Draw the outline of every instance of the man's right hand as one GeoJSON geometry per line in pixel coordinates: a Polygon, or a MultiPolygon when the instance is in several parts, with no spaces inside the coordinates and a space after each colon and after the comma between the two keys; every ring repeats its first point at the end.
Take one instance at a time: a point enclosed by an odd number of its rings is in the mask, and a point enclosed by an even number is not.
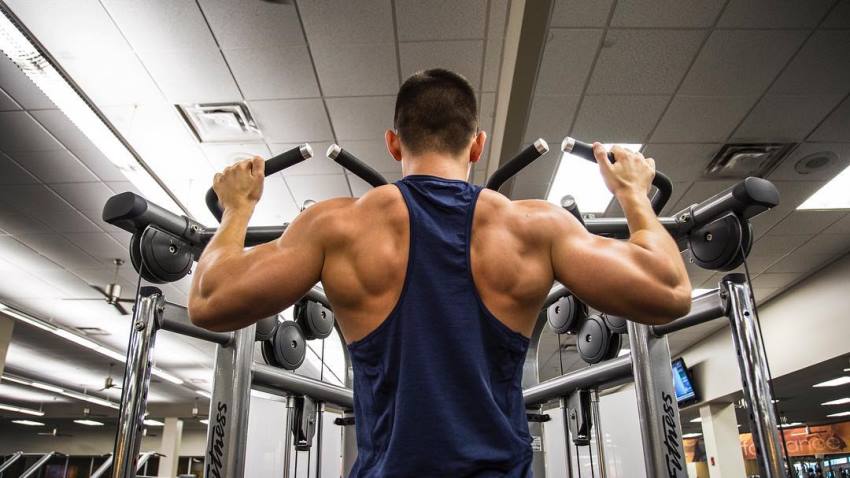
{"type": "Polygon", "coordinates": [[[612,164],[608,159],[606,150],[600,143],[594,142],[593,149],[595,158],[600,167],[601,174],[608,189],[616,196],[623,193],[636,192],[643,194],[648,193],[655,175],[655,161],[651,158],[645,158],[641,153],[628,150],[616,145],[612,150],[616,161],[612,164]]]}

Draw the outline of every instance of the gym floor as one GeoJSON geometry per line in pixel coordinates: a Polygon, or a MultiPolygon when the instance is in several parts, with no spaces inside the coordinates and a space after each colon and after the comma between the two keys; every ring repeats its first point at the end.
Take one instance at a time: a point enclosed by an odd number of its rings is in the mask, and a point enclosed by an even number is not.
{"type": "MultiPolygon", "coordinates": [[[[565,136],[638,148],[674,181],[673,196],[660,215],[674,214],[752,175],[770,179],[781,193],[780,205],[752,220],[754,243],[747,262],[772,368],[781,421],[806,444],[791,454],[802,469],[819,467],[831,478],[850,478],[850,429],[850,174],[850,0],[680,0],[243,0],[2,0],[0,10],[0,141],[0,455],[55,450],[80,459],[80,474],[96,467],[95,458],[112,452],[133,302],[139,278],[129,256],[130,234],[102,220],[102,207],[111,196],[128,190],[210,227],[216,223],[202,199],[214,173],[249,154],[270,157],[309,141],[316,157],[269,179],[251,226],[276,226],[293,220],[306,200],[362,196],[371,186],[324,156],[330,144],[339,144],[392,181],[402,178],[400,168],[387,154],[382,135],[392,122],[395,95],[403,78],[423,68],[445,67],[465,75],[479,96],[481,127],[489,137],[484,157],[470,172],[475,185],[539,137],[553,148],[500,190],[510,198],[559,200],[571,192],[587,217],[622,217],[617,203],[579,186],[599,183],[579,160],[556,149],[565,136]],[[47,73],[27,74],[20,67],[29,50],[43,56],[47,73]],[[816,438],[843,445],[815,447],[816,438]]],[[[174,334],[162,334],[157,339],[143,450],[159,450],[167,418],[182,420],[181,474],[199,470],[189,458],[204,456],[215,344],[174,334]]],[[[704,452],[689,455],[692,477],[715,477],[699,417],[725,405],[734,404],[748,474],[754,469],[745,444],[749,429],[727,323],[720,319],[670,334],[671,357],[686,359],[699,394],[699,401],[682,409],[682,424],[693,448],[704,452]]],[[[543,330],[538,351],[540,381],[587,367],[576,350],[576,337],[543,330]]],[[[342,341],[335,331],[327,340],[310,342],[300,373],[342,386],[347,373],[342,341]]],[[[724,273],[686,264],[696,294],[716,288],[724,273]]],[[[189,277],[159,286],[170,302],[186,305],[189,277]]]]}

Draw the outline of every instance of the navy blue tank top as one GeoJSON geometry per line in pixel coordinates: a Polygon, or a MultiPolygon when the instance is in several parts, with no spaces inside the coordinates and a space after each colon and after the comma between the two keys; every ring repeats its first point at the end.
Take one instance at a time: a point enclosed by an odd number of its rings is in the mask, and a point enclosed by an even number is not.
{"type": "Polygon", "coordinates": [[[481,189],[466,182],[419,175],[406,177],[397,183],[409,211],[410,242],[406,276],[398,303],[382,324],[364,338],[348,345],[354,373],[354,405],[358,454],[350,477],[531,477],[532,450],[521,386],[522,368],[529,340],[509,328],[489,312],[479,297],[470,270],[470,240],[474,208],[481,189]]]}

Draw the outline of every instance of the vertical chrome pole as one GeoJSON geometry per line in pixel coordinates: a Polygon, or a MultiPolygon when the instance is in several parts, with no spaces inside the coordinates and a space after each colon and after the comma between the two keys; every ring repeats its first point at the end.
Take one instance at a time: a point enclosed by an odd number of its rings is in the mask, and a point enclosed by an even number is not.
{"type": "Polygon", "coordinates": [[[153,350],[156,334],[157,315],[163,311],[164,301],[161,291],[157,288],[147,286],[140,289],[139,298],[134,310],[123,381],[121,405],[113,454],[112,478],[135,478],[138,456],[142,437],[141,433],[151,375],[153,350]]]}
{"type": "Polygon", "coordinates": [[[599,478],[607,478],[604,446],[604,435],[602,431],[600,419],[598,390],[595,389],[591,391],[591,400],[592,418],[593,422],[592,426],[594,430],[599,468],[599,478]]]}
{"type": "Polygon", "coordinates": [[[250,392],[252,377],[251,367],[255,340],[255,324],[234,332],[232,342],[224,346],[218,345],[214,373],[213,390],[210,406],[205,463],[205,478],[242,478],[244,473],[250,399],[250,392]]]}
{"type": "Polygon", "coordinates": [[[293,433],[292,429],[293,423],[293,417],[295,406],[295,398],[291,395],[286,398],[286,421],[284,449],[284,478],[288,478],[294,475],[291,462],[292,454],[294,453],[292,444],[293,438],[293,433]]]}
{"type": "Polygon", "coordinates": [[[769,375],[762,337],[756,320],[751,290],[744,274],[729,274],[724,277],[721,283],[728,296],[729,304],[729,316],[734,344],[737,352],[744,396],[749,408],[749,416],[757,460],[763,478],[774,478],[785,477],[785,458],[781,441],[779,424],[774,408],[769,375]]]}
{"type": "Polygon", "coordinates": [[[646,477],[686,478],[687,474],[678,406],[675,396],[668,341],[666,337],[656,338],[649,326],[629,321],[628,329],[632,358],[632,365],[646,471],[646,477]]]}
{"type": "Polygon", "coordinates": [[[559,401],[559,407],[562,412],[563,428],[565,439],[565,454],[566,472],[567,470],[566,478],[573,478],[571,445],[571,441],[569,425],[568,407],[566,398],[561,398],[559,401]]]}

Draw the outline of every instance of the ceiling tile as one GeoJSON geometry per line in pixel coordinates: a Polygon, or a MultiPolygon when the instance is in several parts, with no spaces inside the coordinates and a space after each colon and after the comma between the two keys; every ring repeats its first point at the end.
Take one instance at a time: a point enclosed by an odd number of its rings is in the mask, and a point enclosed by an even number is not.
{"type": "Polygon", "coordinates": [[[555,0],[555,4],[553,10],[550,20],[550,27],[604,27],[607,23],[613,0],[555,0]]]}
{"type": "Polygon", "coordinates": [[[99,180],[86,166],[67,150],[57,150],[55,151],[27,152],[14,153],[14,157],[20,164],[45,183],[68,182],[88,182],[99,180]]]}
{"type": "Polygon", "coordinates": [[[486,92],[494,92],[497,90],[502,62],[502,56],[504,39],[499,38],[495,39],[488,39],[486,43],[486,50],[484,54],[484,61],[482,82],[481,89],[486,92]]]}
{"type": "Polygon", "coordinates": [[[380,96],[376,97],[336,98],[326,100],[327,105],[337,138],[344,147],[346,140],[382,139],[386,130],[392,128],[395,100],[394,96],[380,96]]]}
{"type": "Polygon", "coordinates": [[[489,0],[489,9],[487,31],[487,38],[492,39],[499,39],[505,36],[506,31],[509,6],[509,0],[489,0]]]}
{"type": "Polygon", "coordinates": [[[701,178],[706,166],[720,148],[721,144],[659,144],[653,143],[645,146],[642,153],[646,156],[655,159],[657,169],[668,175],[673,181],[680,182],[691,181],[701,178]]]}
{"type": "Polygon", "coordinates": [[[59,234],[28,234],[26,235],[15,236],[19,241],[26,245],[45,257],[69,270],[74,270],[80,268],[95,268],[103,265],[97,260],[69,241],[59,234]]]}
{"type": "Polygon", "coordinates": [[[487,1],[483,0],[396,0],[396,16],[399,41],[443,40],[460,39],[475,39],[484,38],[487,1]]]}
{"type": "Polygon", "coordinates": [[[725,2],[721,0],[702,1],[698,0],[662,0],[633,0],[626,2],[619,2],[616,7],[611,22],[611,26],[624,27],[707,27],[712,25],[720,12],[725,2]]]}
{"type": "Polygon", "coordinates": [[[346,0],[312,0],[307,2],[300,2],[298,6],[311,47],[317,44],[336,44],[341,45],[355,43],[385,43],[394,41],[392,8],[390,0],[360,0],[353,2],[346,0]]]}
{"type": "Polygon", "coordinates": [[[29,109],[44,109],[55,108],[55,106],[33,82],[5,55],[0,55],[0,83],[4,91],[23,107],[29,109]]]}
{"type": "Polygon", "coordinates": [[[305,43],[295,3],[271,2],[234,2],[230,0],[201,0],[200,5],[218,43],[222,49],[247,48],[262,48],[301,44],[305,43]]]}
{"type": "Polygon", "coordinates": [[[482,69],[483,47],[483,41],[450,41],[401,43],[399,47],[402,77],[405,78],[419,71],[434,68],[444,68],[458,73],[465,77],[476,91],[480,89],[482,69]]]}
{"type": "Polygon", "coordinates": [[[772,232],[763,236],[754,243],[753,248],[753,252],[762,255],[782,256],[789,253],[813,237],[811,234],[777,234],[772,232]]]}
{"type": "MultiPolygon", "coordinates": [[[[757,238],[769,231],[772,227],[793,211],[812,194],[825,184],[825,181],[810,181],[797,180],[793,181],[772,181],[777,188],[780,194],[780,202],[778,206],[751,219],[755,237],[757,238]]],[[[793,232],[792,230],[791,234],[799,234],[807,232],[793,232]]]]}
{"type": "Polygon", "coordinates": [[[160,51],[181,49],[190,50],[213,50],[217,49],[208,25],[196,2],[188,1],[154,0],[139,2],[131,0],[104,0],[104,5],[127,39],[136,51],[160,51]]]}
{"type": "Polygon", "coordinates": [[[579,110],[572,134],[587,141],[600,141],[608,143],[643,143],[665,108],[669,100],[669,96],[586,96],[579,110]]]}
{"type": "MultiPolygon", "coordinates": [[[[680,200],[691,186],[693,182],[673,182],[673,190],[669,200],[668,200],[667,204],[662,210],[662,215],[671,215],[679,211],[674,208],[680,200]]],[[[616,205],[616,208],[621,211],[618,201],[613,201],[611,205],[616,205]]],[[[623,216],[622,211],[614,216],[623,216]]]]}
{"type": "Polygon", "coordinates": [[[842,211],[817,211],[795,210],[787,217],[777,224],[774,228],[770,230],[770,234],[817,234],[829,226],[843,217],[847,213],[842,211]]]}
{"type": "MultiPolygon", "coordinates": [[[[841,97],[836,95],[822,96],[791,96],[767,95],[760,101],[745,119],[733,135],[733,140],[746,142],[763,141],[777,142],[786,141],[798,142],[808,135],[838,103],[841,97]]],[[[845,138],[850,140],[850,131],[845,138]]]]}
{"type": "Polygon", "coordinates": [[[756,288],[783,288],[800,277],[800,274],[794,273],[764,273],[753,279],[753,286],[756,288]]]}
{"type": "Polygon", "coordinates": [[[812,141],[831,141],[850,142],[850,97],[847,97],[826,119],[812,134],[808,139],[812,141]]]}
{"type": "Polygon", "coordinates": [[[319,201],[339,197],[350,197],[348,186],[344,175],[291,176],[287,178],[287,182],[296,200],[296,204],[301,204],[308,199],[319,201]]]}
{"type": "Polygon", "coordinates": [[[71,77],[99,108],[114,105],[129,105],[162,99],[162,93],[137,55],[131,51],[121,51],[100,53],[83,50],[68,58],[61,60],[63,66],[71,77]]]}
{"type": "Polygon", "coordinates": [[[396,94],[399,87],[398,72],[396,60],[396,45],[392,43],[360,44],[310,45],[323,94],[327,96],[342,96],[396,94]]]}
{"type": "Polygon", "coordinates": [[[850,62],[845,60],[850,57],[850,30],[819,30],[812,35],[800,51],[792,60],[770,89],[769,93],[782,94],[813,95],[847,94],[850,89],[850,62]],[[819,72],[814,76],[812,72],[819,72]]]}
{"type": "Polygon", "coordinates": [[[12,235],[21,234],[50,232],[50,228],[47,225],[31,216],[14,211],[4,207],[0,207],[0,230],[12,235]]]}
{"type": "Polygon", "coordinates": [[[41,185],[22,185],[18,186],[6,186],[0,189],[0,203],[5,203],[5,206],[18,212],[32,216],[49,225],[55,232],[98,232],[99,228],[76,210],[65,202],[54,192],[41,185]]]}
{"type": "Polygon", "coordinates": [[[830,13],[821,26],[824,28],[850,28],[850,0],[840,0],[830,13]]]}
{"type": "Polygon", "coordinates": [[[75,154],[79,160],[87,166],[101,179],[105,181],[122,181],[126,179],[117,167],[113,165],[67,117],[62,111],[54,110],[31,111],[32,115],[69,150],[75,154]]]}
{"type": "Polygon", "coordinates": [[[798,180],[830,180],[850,165],[850,143],[802,143],[787,156],[769,176],[769,180],[785,180],[789,181],[798,180]],[[828,157],[828,163],[819,169],[814,170],[802,169],[802,164],[816,157],[828,157]],[[797,167],[801,167],[800,172],[797,167]]]}
{"type": "Polygon", "coordinates": [[[834,0],[815,0],[806,2],[765,0],[732,0],[726,7],[717,24],[721,28],[798,28],[815,27],[834,3],[834,0]]]}
{"type": "Polygon", "coordinates": [[[115,194],[106,184],[99,182],[90,182],[88,183],[62,183],[49,185],[56,192],[66,201],[79,210],[102,209],[107,201],[115,194]]]}
{"type": "Polygon", "coordinates": [[[796,30],[714,30],[690,70],[679,90],[679,94],[686,95],[742,96],[749,95],[760,95],[788,61],[807,36],[807,32],[796,30]]]}
{"type": "Polygon", "coordinates": [[[145,52],[142,57],[146,67],[168,100],[174,103],[223,102],[241,101],[242,97],[230,72],[219,50],[184,50],[145,52]]]}
{"type": "MultiPolygon", "coordinates": [[[[54,269],[60,269],[59,265],[45,257],[15,238],[8,236],[0,236],[0,258],[6,263],[11,264],[27,271],[36,271],[54,269]]],[[[7,274],[0,274],[2,276],[7,274]]]]}
{"type": "Polygon", "coordinates": [[[768,274],[777,273],[807,273],[819,269],[828,262],[836,257],[832,255],[808,254],[796,253],[787,256],[771,266],[767,271],[768,274]]]}
{"type": "Polygon", "coordinates": [[[306,46],[294,46],[290,47],[277,47],[261,49],[248,49],[224,50],[223,52],[245,98],[249,100],[318,97],[319,90],[309,53],[306,46]]]}
{"type": "MultiPolygon", "coordinates": [[[[2,90],[0,90],[0,111],[17,111],[21,110],[21,108],[16,101],[15,101],[7,94],[2,90]]],[[[5,83],[5,78],[3,78],[3,79],[5,83]]]]}
{"type": "Polygon", "coordinates": [[[835,256],[850,251],[850,234],[832,234],[822,233],[815,236],[796,251],[795,254],[812,255],[822,255],[835,256]]]}
{"type": "MultiPolygon", "coordinates": [[[[352,175],[348,175],[353,193],[353,197],[362,197],[374,188],[370,185],[364,181],[352,175]]],[[[385,177],[389,183],[393,183],[403,178],[399,174],[386,174],[385,177]]]]}
{"type": "Polygon", "coordinates": [[[846,234],[850,235],[850,214],[849,214],[829,227],[822,232],[824,234],[846,234]]]}
{"type": "Polygon", "coordinates": [[[722,181],[696,181],[681,197],[673,209],[677,211],[681,210],[689,206],[703,201],[735,184],[738,181],[730,181],[724,180],[722,181]]]}
{"type": "Polygon", "coordinates": [[[251,225],[279,225],[292,220],[298,213],[299,209],[293,201],[293,197],[288,186],[281,176],[275,176],[268,179],[265,184],[262,198],[258,203],[256,207],[251,221],[251,225]]]}
{"type": "Polygon", "coordinates": [[[268,147],[265,143],[230,144],[228,143],[202,143],[200,146],[206,156],[208,161],[214,170],[218,172],[231,165],[243,159],[247,159],[251,156],[259,156],[264,159],[268,159],[272,156],[268,147]]]}
{"type": "Polygon", "coordinates": [[[602,30],[598,29],[572,30],[558,29],[553,28],[549,31],[537,80],[535,95],[581,95],[602,37],[602,30]]]}
{"type": "Polygon", "coordinates": [[[686,72],[707,33],[700,30],[610,30],[606,37],[588,86],[587,94],[673,94],[686,72]],[[623,71],[641,71],[639,75],[625,75],[623,71]]]}
{"type": "Polygon", "coordinates": [[[0,154],[0,185],[33,184],[37,182],[35,178],[25,169],[20,166],[9,157],[3,154],[0,154]]]}
{"type": "Polygon", "coordinates": [[[513,181],[513,186],[510,192],[510,198],[514,200],[527,199],[540,199],[544,198],[548,192],[549,186],[558,167],[561,155],[551,153],[538,160],[533,162],[516,175],[513,181]]]}
{"type": "Polygon", "coordinates": [[[758,246],[754,246],[751,255],[746,259],[747,267],[751,274],[761,274],[782,257],[781,255],[756,255],[756,253],[760,253],[761,251],[758,246]]]}
{"type": "Polygon", "coordinates": [[[268,142],[294,143],[299,142],[328,140],[332,138],[329,122],[321,100],[317,99],[294,99],[292,100],[257,101],[250,102],[250,106],[259,126],[268,142]]]}
{"type": "Polygon", "coordinates": [[[0,149],[8,154],[30,151],[47,151],[62,150],[62,145],[58,142],[39,124],[27,112],[21,111],[0,112],[0,149]]]}
{"type": "Polygon", "coordinates": [[[576,95],[569,96],[535,96],[533,102],[523,142],[529,143],[541,137],[554,145],[559,143],[568,133],[574,118],[580,97],[576,95]]]}
{"type": "Polygon", "coordinates": [[[756,100],[756,97],[718,97],[676,96],[671,103],[652,136],[651,142],[675,143],[724,142],[756,100]]]}
{"type": "Polygon", "coordinates": [[[124,268],[133,268],[129,261],[129,251],[126,246],[113,237],[106,233],[76,233],[66,234],[65,237],[78,247],[97,260],[103,265],[112,267],[114,258],[125,260],[124,268]]]}
{"type": "Polygon", "coordinates": [[[364,141],[346,141],[342,147],[382,174],[401,175],[401,164],[391,157],[387,150],[386,145],[384,140],[368,140],[364,141]]]}
{"type": "MultiPolygon", "coordinates": [[[[310,144],[313,149],[313,158],[303,161],[291,167],[286,169],[283,173],[285,177],[292,175],[311,175],[334,174],[343,174],[342,167],[327,157],[326,153],[332,142],[311,142],[310,144]]],[[[300,145],[293,143],[273,143],[269,145],[272,155],[280,154],[300,145]]]]}
{"type": "Polygon", "coordinates": [[[488,136],[488,140],[491,139],[493,132],[495,119],[496,97],[495,93],[481,93],[479,100],[479,128],[486,132],[488,136]]]}

